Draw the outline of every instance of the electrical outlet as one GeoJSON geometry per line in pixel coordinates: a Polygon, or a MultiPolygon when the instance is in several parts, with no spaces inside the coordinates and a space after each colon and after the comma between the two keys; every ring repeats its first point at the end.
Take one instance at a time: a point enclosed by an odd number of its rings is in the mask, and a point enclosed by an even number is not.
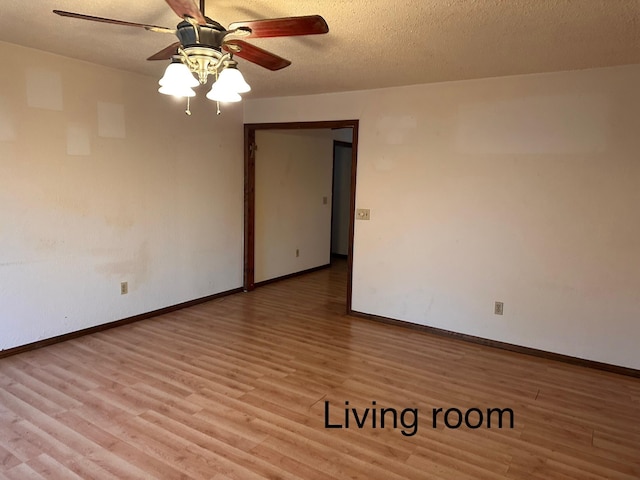
{"type": "Polygon", "coordinates": [[[494,305],[494,314],[497,315],[503,315],[504,304],[501,302],[496,301],[494,305]]]}
{"type": "Polygon", "coordinates": [[[300,256],[300,252],[299,249],[296,249],[296,257],[299,257],[300,256]]]}
{"type": "Polygon", "coordinates": [[[121,295],[129,294],[128,293],[128,282],[121,282],[120,289],[121,295]]]}
{"type": "Polygon", "coordinates": [[[359,220],[370,220],[370,209],[357,209],[356,212],[356,219],[359,220]]]}
{"type": "Polygon", "coordinates": [[[327,196],[323,196],[323,205],[327,205],[328,203],[328,198],[327,196]]]}

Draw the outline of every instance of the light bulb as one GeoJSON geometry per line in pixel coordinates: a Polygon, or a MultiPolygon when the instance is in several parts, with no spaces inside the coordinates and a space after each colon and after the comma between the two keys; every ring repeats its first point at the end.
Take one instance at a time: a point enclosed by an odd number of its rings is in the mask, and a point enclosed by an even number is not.
{"type": "Polygon", "coordinates": [[[223,84],[221,84],[218,79],[213,85],[211,89],[206,96],[210,100],[222,102],[237,102],[241,101],[241,97],[238,93],[223,84]]]}
{"type": "Polygon", "coordinates": [[[170,95],[176,97],[194,97],[196,94],[194,90],[189,87],[185,87],[178,85],[162,85],[158,90],[158,92],[166,95],[170,95]]]}
{"type": "Polygon", "coordinates": [[[234,91],[237,93],[242,93],[249,92],[251,88],[244,78],[241,72],[237,69],[235,65],[230,65],[223,69],[218,78],[217,83],[222,83],[225,87],[234,91]]]}
{"type": "Polygon", "coordinates": [[[178,61],[174,61],[168,65],[166,69],[163,77],[159,80],[159,84],[163,87],[167,86],[168,87],[178,86],[182,88],[191,88],[200,85],[198,81],[192,74],[187,66],[178,61]]]}

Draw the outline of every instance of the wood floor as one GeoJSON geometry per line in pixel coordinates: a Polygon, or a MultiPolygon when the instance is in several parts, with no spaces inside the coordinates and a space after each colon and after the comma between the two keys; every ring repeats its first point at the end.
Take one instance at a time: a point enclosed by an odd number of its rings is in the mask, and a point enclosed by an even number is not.
{"type": "MultiPolygon", "coordinates": [[[[344,316],[346,273],[343,263],[335,267],[144,321],[0,360],[0,478],[107,479],[386,479],[640,479],[640,380],[443,338],[408,329],[344,316]],[[463,415],[472,407],[484,412],[484,424],[477,428],[447,428],[443,416],[449,408],[448,423],[453,427],[460,419],[454,407],[463,415]],[[486,427],[487,408],[511,408],[515,427],[510,429],[507,415],[502,428],[486,427]],[[325,428],[325,408],[329,408],[329,425],[345,426],[345,402],[358,413],[349,415],[349,428],[325,428]],[[359,429],[357,425],[367,407],[376,409],[375,429],[372,409],[359,429]],[[387,408],[385,428],[380,428],[380,408],[387,408]],[[434,429],[431,412],[442,407],[434,429]],[[418,410],[417,432],[411,416],[412,408],[418,410]],[[397,428],[393,428],[393,408],[397,413],[397,428]]],[[[471,427],[480,424],[479,411],[473,410],[467,419],[471,427]]]]}

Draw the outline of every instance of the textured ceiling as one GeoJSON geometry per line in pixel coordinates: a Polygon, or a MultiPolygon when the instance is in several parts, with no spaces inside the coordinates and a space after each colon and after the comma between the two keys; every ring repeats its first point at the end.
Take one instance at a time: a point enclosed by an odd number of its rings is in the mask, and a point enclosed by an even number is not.
{"type": "MultiPolygon", "coordinates": [[[[397,2],[384,0],[207,0],[206,15],[226,25],[234,21],[311,14],[321,14],[330,26],[329,35],[251,40],[255,44],[291,60],[292,66],[273,73],[240,59],[240,67],[253,89],[250,98],[331,92],[444,81],[640,63],[640,0],[414,0],[397,2]]],[[[46,1],[2,0],[0,7],[0,40],[159,78],[167,62],[147,62],[146,58],[174,41],[175,37],[134,28],[103,24],[59,17],[50,12],[54,8],[116,19],[173,27],[180,21],[163,0],[54,0],[46,1]]]]}

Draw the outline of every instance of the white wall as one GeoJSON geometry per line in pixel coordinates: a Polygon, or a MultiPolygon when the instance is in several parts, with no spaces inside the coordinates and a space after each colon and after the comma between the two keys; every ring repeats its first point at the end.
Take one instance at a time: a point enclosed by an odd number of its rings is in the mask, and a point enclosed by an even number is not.
{"type": "Polygon", "coordinates": [[[239,287],[242,282],[242,210],[243,194],[242,107],[226,107],[219,118],[201,90],[192,106],[193,116],[185,116],[183,103],[157,93],[157,79],[135,75],[0,42],[0,231],[0,349],[10,348],[239,287]],[[120,281],[129,281],[129,295],[120,295],[120,281]]]}
{"type": "Polygon", "coordinates": [[[357,187],[357,206],[371,209],[371,221],[356,221],[354,265],[353,306],[355,310],[578,357],[640,369],[640,295],[640,65],[435,84],[361,92],[255,100],[245,102],[245,123],[360,119],[357,187]],[[504,301],[504,316],[493,316],[493,302],[504,301]]]}
{"type": "Polygon", "coordinates": [[[257,151],[256,156],[255,213],[255,266],[254,277],[256,282],[272,279],[330,263],[332,159],[333,141],[330,130],[286,131],[258,130],[256,134],[257,151]],[[327,203],[323,204],[323,197],[327,198],[327,203]]]}

